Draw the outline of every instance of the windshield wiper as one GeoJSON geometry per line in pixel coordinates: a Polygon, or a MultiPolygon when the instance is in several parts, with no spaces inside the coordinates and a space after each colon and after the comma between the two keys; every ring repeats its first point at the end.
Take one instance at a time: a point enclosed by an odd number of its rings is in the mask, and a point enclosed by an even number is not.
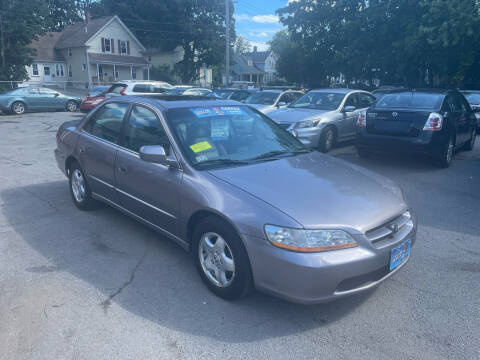
{"type": "Polygon", "coordinates": [[[250,163],[248,161],[238,160],[219,158],[221,159],[213,159],[200,162],[195,165],[242,165],[250,163]]]}
{"type": "Polygon", "coordinates": [[[271,151],[257,156],[250,159],[248,159],[253,161],[255,160],[259,160],[271,158],[279,156],[279,155],[292,154],[293,152],[286,150],[278,150],[274,151],[271,151]]]}

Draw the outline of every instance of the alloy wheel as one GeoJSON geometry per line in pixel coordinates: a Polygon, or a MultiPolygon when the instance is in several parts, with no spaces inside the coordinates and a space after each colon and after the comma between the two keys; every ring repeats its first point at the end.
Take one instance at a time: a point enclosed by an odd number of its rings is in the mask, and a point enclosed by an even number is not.
{"type": "Polygon", "coordinates": [[[210,232],[201,236],[198,248],[198,255],[203,272],[211,283],[219,287],[227,287],[233,282],[235,275],[235,264],[232,251],[226,241],[219,235],[216,233],[210,232]]]}
{"type": "Polygon", "coordinates": [[[15,104],[14,102],[12,109],[15,114],[20,115],[24,113],[25,112],[25,108],[24,104],[20,102],[16,102],[15,104]]]}
{"type": "Polygon", "coordinates": [[[73,101],[69,101],[67,104],[67,110],[71,112],[75,112],[77,109],[77,104],[73,101]]]}
{"type": "Polygon", "coordinates": [[[86,194],[85,186],[85,182],[83,176],[83,175],[79,169],[75,169],[72,174],[71,185],[73,194],[76,201],[80,203],[85,199],[85,192],[86,194]]]}

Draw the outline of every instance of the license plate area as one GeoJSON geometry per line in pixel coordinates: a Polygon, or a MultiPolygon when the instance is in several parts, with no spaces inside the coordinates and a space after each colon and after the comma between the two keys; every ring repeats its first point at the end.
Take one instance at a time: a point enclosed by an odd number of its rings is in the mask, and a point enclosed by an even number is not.
{"type": "Polygon", "coordinates": [[[391,249],[390,264],[390,271],[394,270],[396,268],[406,261],[409,258],[410,254],[411,245],[411,241],[410,239],[408,240],[403,242],[395,247],[391,249]]]}

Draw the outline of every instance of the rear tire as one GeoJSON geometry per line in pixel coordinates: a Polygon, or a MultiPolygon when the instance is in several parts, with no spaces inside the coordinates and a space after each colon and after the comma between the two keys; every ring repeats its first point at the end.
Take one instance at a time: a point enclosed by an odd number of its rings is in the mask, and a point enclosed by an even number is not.
{"type": "Polygon", "coordinates": [[[448,168],[450,165],[454,155],[455,151],[455,145],[453,136],[451,136],[448,141],[444,146],[444,148],[441,153],[437,158],[437,163],[439,167],[444,168],[448,168]]]}
{"type": "Polygon", "coordinates": [[[334,146],[336,142],[336,134],[335,130],[333,126],[327,126],[322,132],[320,136],[318,147],[319,151],[324,153],[328,153],[334,146]]]}
{"type": "Polygon", "coordinates": [[[241,239],[233,228],[228,224],[217,217],[211,216],[200,221],[194,230],[192,238],[193,242],[192,247],[192,251],[197,270],[206,286],[216,295],[227,300],[236,300],[249,294],[253,288],[253,283],[249,259],[241,239]]]}
{"type": "Polygon", "coordinates": [[[19,101],[15,101],[11,106],[11,112],[16,115],[20,115],[24,114],[26,110],[26,106],[23,102],[19,101]]]}
{"type": "Polygon", "coordinates": [[[474,128],[472,131],[471,137],[469,141],[464,145],[463,150],[468,151],[474,150],[473,149],[475,145],[475,142],[476,138],[477,130],[474,128]]]}
{"type": "Polygon", "coordinates": [[[69,187],[71,196],[75,206],[79,209],[83,211],[87,211],[95,209],[98,205],[97,201],[95,201],[92,197],[91,191],[88,184],[84,173],[80,166],[76,161],[70,166],[69,175],[69,187]]]}

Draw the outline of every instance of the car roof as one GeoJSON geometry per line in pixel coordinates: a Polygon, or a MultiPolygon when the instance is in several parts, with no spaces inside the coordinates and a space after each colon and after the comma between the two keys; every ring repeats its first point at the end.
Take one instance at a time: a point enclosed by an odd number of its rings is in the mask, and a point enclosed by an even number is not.
{"type": "Polygon", "coordinates": [[[129,96],[115,97],[107,101],[110,103],[113,102],[128,102],[133,103],[137,102],[142,103],[147,103],[154,106],[159,106],[167,110],[169,109],[191,107],[220,106],[247,106],[241,103],[232,100],[218,99],[213,97],[199,96],[171,95],[154,95],[150,96],[129,96]]]}
{"type": "Polygon", "coordinates": [[[359,92],[365,92],[367,91],[359,90],[344,88],[322,88],[320,89],[314,89],[309,92],[328,92],[333,93],[346,94],[352,92],[358,91],[359,92]]]}
{"type": "Polygon", "coordinates": [[[447,95],[448,93],[455,92],[459,92],[456,90],[445,89],[429,88],[413,88],[409,89],[393,89],[389,91],[384,92],[383,94],[396,93],[413,93],[432,94],[440,94],[447,95]]]}

